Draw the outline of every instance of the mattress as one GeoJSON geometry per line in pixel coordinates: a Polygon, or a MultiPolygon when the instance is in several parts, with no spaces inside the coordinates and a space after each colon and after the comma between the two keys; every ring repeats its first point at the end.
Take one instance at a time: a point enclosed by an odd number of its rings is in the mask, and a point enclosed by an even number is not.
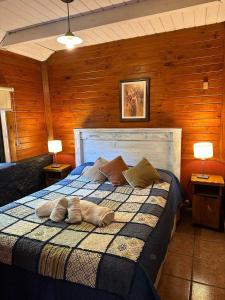
{"type": "MultiPolygon", "coordinates": [[[[145,189],[134,189],[127,185],[116,187],[107,182],[101,184],[89,182],[82,174],[83,169],[89,167],[85,165],[78,168],[63,180],[55,184],[0,208],[0,275],[14,273],[19,275],[19,270],[32,274],[42,281],[46,279],[50,285],[60,283],[62,290],[64,283],[70,286],[74,294],[74,299],[90,299],[90,293],[96,299],[159,299],[153,285],[161,264],[164,259],[169,241],[177,208],[182,199],[179,183],[173,174],[159,169],[160,177],[160,182],[153,184],[145,189]],[[115,211],[115,222],[108,226],[100,228],[88,223],[83,222],[77,225],[71,225],[64,222],[54,223],[45,218],[40,219],[35,215],[34,208],[47,200],[54,200],[63,196],[76,196],[99,205],[109,207],[115,211]]],[[[51,295],[50,299],[71,299],[71,293],[67,292],[61,298],[51,295]]],[[[45,299],[43,295],[34,299],[45,299]]]]}

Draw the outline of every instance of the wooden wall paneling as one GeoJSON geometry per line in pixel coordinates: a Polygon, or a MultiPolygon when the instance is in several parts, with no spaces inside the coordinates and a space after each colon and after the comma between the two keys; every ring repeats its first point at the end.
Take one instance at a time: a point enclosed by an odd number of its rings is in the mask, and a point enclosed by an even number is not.
{"type": "MultiPolygon", "coordinates": [[[[219,157],[221,161],[225,161],[225,69],[224,67],[223,78],[223,83],[224,81],[223,90],[223,101],[221,111],[221,119],[220,136],[220,145],[219,143],[220,149],[220,157],[219,157]]],[[[223,23],[224,27],[224,50],[225,48],[225,23],[223,23]]],[[[225,64],[225,49],[224,51],[224,58],[223,56],[224,66],[225,64]]]]}
{"type": "Polygon", "coordinates": [[[63,140],[63,148],[65,153],[74,153],[73,128],[128,127],[181,127],[183,131],[182,159],[193,159],[193,144],[197,141],[205,140],[214,141],[215,159],[219,159],[221,150],[220,143],[220,137],[222,110],[224,99],[224,24],[218,24],[213,25],[154,35],[80,48],[70,52],[62,51],[53,54],[48,60],[48,64],[52,110],[53,129],[55,137],[63,140]],[[151,88],[150,121],[133,123],[127,122],[121,123],[119,117],[119,80],[137,78],[151,77],[151,88]],[[209,83],[209,90],[203,90],[203,77],[208,77],[209,83]]]}
{"type": "Polygon", "coordinates": [[[15,107],[15,113],[8,112],[7,115],[9,138],[11,146],[11,154],[13,160],[18,160],[42,154],[47,152],[47,134],[44,108],[43,93],[42,80],[41,63],[37,61],[19,55],[4,51],[0,51],[0,86],[2,82],[8,86],[14,87],[15,91],[14,95],[15,107]],[[14,117],[17,126],[12,122],[14,117]],[[17,143],[14,142],[17,137],[17,143]],[[18,131],[16,134],[16,126],[18,131]]]}

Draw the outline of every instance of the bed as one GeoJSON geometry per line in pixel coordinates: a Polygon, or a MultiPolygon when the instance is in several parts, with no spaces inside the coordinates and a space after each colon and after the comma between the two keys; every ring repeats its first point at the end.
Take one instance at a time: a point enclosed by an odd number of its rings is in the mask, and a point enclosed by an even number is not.
{"type": "Polygon", "coordinates": [[[34,300],[69,299],[97,299],[102,300],[131,299],[154,300],[159,299],[154,284],[157,280],[160,268],[164,260],[170,239],[176,213],[182,199],[179,182],[180,166],[181,129],[75,129],[76,158],[77,168],[63,180],[38,192],[32,194],[0,208],[0,261],[1,299],[30,299],[34,300]],[[111,159],[118,155],[122,155],[128,165],[133,165],[144,156],[150,160],[154,166],[158,168],[161,180],[145,189],[134,189],[127,185],[115,187],[108,182],[100,184],[90,182],[81,174],[100,156],[111,159]],[[63,195],[75,195],[99,205],[111,207],[115,212],[115,222],[106,227],[99,228],[84,222],[78,225],[71,225],[64,223],[53,223],[46,219],[38,219],[34,213],[34,208],[41,203],[49,199],[53,200],[63,195]]]}

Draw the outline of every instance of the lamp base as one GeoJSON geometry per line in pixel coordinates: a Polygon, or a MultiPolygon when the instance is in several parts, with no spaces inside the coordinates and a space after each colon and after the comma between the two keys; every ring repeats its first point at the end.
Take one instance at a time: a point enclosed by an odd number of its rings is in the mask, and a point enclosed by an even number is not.
{"type": "Polygon", "coordinates": [[[61,164],[54,163],[52,164],[51,165],[52,168],[57,168],[61,167],[61,164]]]}
{"type": "Polygon", "coordinates": [[[205,174],[199,174],[198,173],[197,178],[206,179],[210,178],[209,177],[209,175],[205,174]]]}

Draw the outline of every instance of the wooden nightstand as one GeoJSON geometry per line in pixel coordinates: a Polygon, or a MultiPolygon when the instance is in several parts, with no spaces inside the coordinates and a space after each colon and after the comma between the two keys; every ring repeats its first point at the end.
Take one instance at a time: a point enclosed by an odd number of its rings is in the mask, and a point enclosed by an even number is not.
{"type": "Polygon", "coordinates": [[[55,183],[56,182],[61,180],[67,176],[71,170],[71,165],[63,164],[59,166],[61,167],[54,168],[51,164],[43,168],[44,172],[45,172],[46,180],[46,185],[48,186],[55,183]]]}
{"type": "Polygon", "coordinates": [[[224,180],[222,176],[214,175],[209,175],[209,179],[202,179],[197,177],[197,174],[192,174],[191,180],[192,186],[192,192],[193,196],[192,201],[192,221],[193,223],[202,225],[216,229],[221,229],[221,222],[222,218],[221,209],[222,195],[224,184],[224,180]]]}

